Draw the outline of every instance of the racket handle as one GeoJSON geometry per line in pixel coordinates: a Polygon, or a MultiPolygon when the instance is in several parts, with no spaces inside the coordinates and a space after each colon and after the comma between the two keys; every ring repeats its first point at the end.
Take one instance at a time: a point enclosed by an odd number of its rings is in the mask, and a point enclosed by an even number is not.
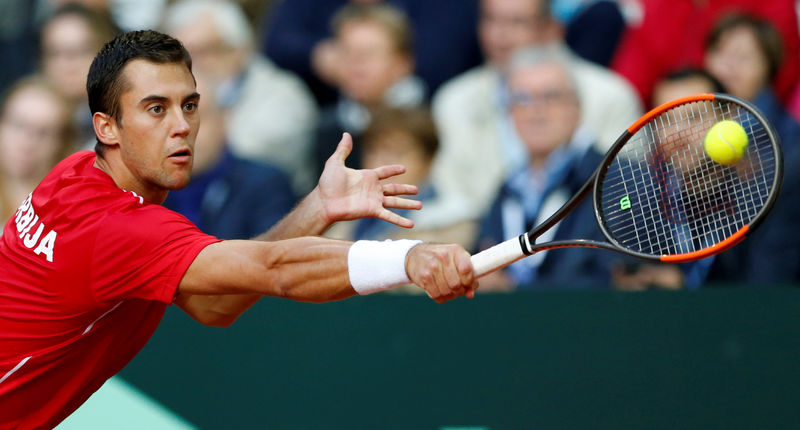
{"type": "Polygon", "coordinates": [[[476,277],[480,277],[509,265],[525,257],[521,247],[519,238],[515,237],[478,253],[472,256],[471,259],[476,277]]]}

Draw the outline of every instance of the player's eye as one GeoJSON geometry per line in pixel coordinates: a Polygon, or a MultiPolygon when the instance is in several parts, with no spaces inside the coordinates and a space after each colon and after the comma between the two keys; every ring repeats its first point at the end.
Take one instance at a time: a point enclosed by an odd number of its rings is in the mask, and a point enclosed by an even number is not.
{"type": "Polygon", "coordinates": [[[157,115],[162,114],[164,111],[164,107],[160,105],[155,105],[151,107],[147,110],[150,112],[157,115]]]}
{"type": "Polygon", "coordinates": [[[198,108],[198,106],[196,102],[189,102],[184,105],[184,110],[187,112],[195,112],[198,108]]]}

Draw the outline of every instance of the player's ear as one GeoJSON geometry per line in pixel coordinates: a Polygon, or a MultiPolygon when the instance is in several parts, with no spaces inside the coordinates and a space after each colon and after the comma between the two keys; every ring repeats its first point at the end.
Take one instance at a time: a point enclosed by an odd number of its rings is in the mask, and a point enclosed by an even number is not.
{"type": "Polygon", "coordinates": [[[116,120],[111,116],[102,112],[97,112],[93,114],[92,120],[95,132],[99,140],[106,145],[117,145],[119,142],[119,128],[116,120]]]}

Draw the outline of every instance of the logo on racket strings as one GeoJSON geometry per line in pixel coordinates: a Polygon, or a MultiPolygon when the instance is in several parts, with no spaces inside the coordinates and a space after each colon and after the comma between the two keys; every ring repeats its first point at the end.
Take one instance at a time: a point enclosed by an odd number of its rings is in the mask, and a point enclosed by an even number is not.
{"type": "Polygon", "coordinates": [[[623,210],[629,210],[631,207],[631,202],[629,196],[626,196],[621,199],[620,200],[619,205],[620,203],[620,209],[623,210]]]}

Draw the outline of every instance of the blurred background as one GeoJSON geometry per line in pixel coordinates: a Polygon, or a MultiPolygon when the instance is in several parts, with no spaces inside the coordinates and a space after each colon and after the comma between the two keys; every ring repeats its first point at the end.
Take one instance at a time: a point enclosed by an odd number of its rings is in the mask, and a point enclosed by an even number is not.
{"type": "MultiPolygon", "coordinates": [[[[345,130],[354,136],[355,148],[347,163],[356,169],[401,162],[408,172],[396,180],[417,185],[425,208],[409,215],[417,226],[408,232],[374,218],[335,225],[326,235],[349,240],[411,237],[460,244],[474,253],[522,233],[550,215],[580,186],[618,135],[646,111],[669,100],[698,92],[726,92],[749,101],[762,111],[779,134],[785,158],[785,180],[779,201],[767,222],[748,239],[724,254],[686,265],[645,264],[606,251],[573,249],[541,253],[485,278],[476,301],[435,306],[410,285],[377,296],[321,306],[264,299],[226,331],[196,326],[172,309],[145,350],[61,427],[66,428],[571,428],[643,428],[662,427],[791,428],[800,416],[790,404],[799,396],[796,287],[800,278],[800,206],[793,203],[800,187],[800,34],[797,17],[800,1],[777,0],[0,0],[0,213],[5,221],[54,164],[73,151],[93,149],[95,141],[85,92],[86,73],[97,50],[118,33],[153,28],[180,38],[191,55],[202,106],[192,185],[171,194],[164,205],[185,215],[205,232],[226,239],[253,237],[273,225],[313,188],[325,162],[345,130]],[[529,64],[518,60],[536,47],[554,52],[558,60],[529,64]]],[[[602,238],[588,204],[552,231],[552,238],[602,238]]]]}

